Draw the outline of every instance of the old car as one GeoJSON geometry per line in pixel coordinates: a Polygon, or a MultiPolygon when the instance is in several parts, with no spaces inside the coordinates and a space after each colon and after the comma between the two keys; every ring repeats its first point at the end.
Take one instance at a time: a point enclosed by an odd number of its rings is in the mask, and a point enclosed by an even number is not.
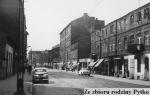
{"type": "Polygon", "coordinates": [[[87,68],[81,68],[79,71],[79,75],[86,75],[90,76],[90,70],[87,68]]]}
{"type": "Polygon", "coordinates": [[[32,81],[33,83],[42,82],[49,83],[49,79],[47,69],[43,67],[37,67],[39,68],[35,68],[33,71],[32,77],[32,81]]]}

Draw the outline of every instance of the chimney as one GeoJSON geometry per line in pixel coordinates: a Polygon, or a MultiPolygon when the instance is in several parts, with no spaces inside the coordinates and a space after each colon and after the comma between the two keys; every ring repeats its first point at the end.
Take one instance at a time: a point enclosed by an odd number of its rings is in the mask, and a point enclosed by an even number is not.
{"type": "Polygon", "coordinates": [[[88,13],[84,13],[84,16],[88,16],[88,13]]]}

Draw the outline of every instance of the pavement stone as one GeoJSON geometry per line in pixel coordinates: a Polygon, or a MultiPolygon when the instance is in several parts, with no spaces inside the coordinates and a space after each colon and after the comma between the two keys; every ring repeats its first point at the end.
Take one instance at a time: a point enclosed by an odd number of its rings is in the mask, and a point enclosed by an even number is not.
{"type": "MultiPolygon", "coordinates": [[[[110,80],[116,81],[129,83],[141,85],[148,86],[150,86],[150,81],[141,80],[139,79],[140,80],[134,79],[125,78],[119,77],[110,76],[95,74],[91,74],[91,76],[93,76],[97,78],[100,78],[110,80]]],[[[66,71],[69,73],[78,74],[78,72],[76,71],[74,72],[70,71],[66,71]]],[[[61,71],[66,72],[65,70],[61,70],[61,71]]]]}
{"type": "MultiPolygon", "coordinates": [[[[17,79],[16,75],[12,75],[14,76],[11,76],[4,80],[0,80],[0,95],[14,95],[15,91],[16,93],[17,85],[17,79]]],[[[29,89],[30,88],[32,87],[30,86],[28,86],[25,82],[24,85],[24,91],[26,95],[32,95],[32,94],[29,89]]],[[[31,76],[26,73],[25,73],[24,77],[24,81],[30,80],[31,78],[31,76]]]]}

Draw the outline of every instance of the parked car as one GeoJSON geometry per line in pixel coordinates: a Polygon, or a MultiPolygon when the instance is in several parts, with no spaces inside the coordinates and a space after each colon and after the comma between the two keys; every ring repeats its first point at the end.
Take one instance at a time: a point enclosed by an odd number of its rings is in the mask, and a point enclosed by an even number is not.
{"type": "Polygon", "coordinates": [[[37,67],[39,68],[35,68],[33,71],[32,77],[32,81],[33,83],[40,82],[44,82],[49,83],[49,79],[48,75],[47,68],[41,67],[37,67]]]}
{"type": "Polygon", "coordinates": [[[90,76],[90,70],[87,68],[81,68],[81,70],[79,70],[79,75],[86,75],[90,76]]]}

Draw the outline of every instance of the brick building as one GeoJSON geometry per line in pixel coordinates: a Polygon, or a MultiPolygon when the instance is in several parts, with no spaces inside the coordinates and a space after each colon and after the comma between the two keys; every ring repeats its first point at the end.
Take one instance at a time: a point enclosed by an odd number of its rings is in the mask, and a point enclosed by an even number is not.
{"type": "Polygon", "coordinates": [[[150,54],[150,3],[147,4],[137,9],[130,12],[124,16],[106,25],[101,31],[101,44],[102,58],[105,59],[105,67],[104,65],[105,70],[104,70],[107,75],[113,75],[117,76],[133,78],[138,79],[144,79],[149,80],[150,78],[150,69],[149,71],[150,65],[149,67],[150,60],[149,62],[150,54]]]}
{"type": "MultiPolygon", "coordinates": [[[[61,32],[60,35],[60,56],[61,60],[59,60],[63,63],[76,64],[80,59],[86,59],[90,58],[91,44],[91,40],[89,39],[91,39],[90,35],[92,26],[91,27],[91,23],[93,23],[96,19],[93,17],[88,16],[87,12],[86,14],[85,12],[83,16],[79,18],[74,20],[67,25],[61,32]]],[[[104,25],[104,21],[100,21],[102,25],[104,25]]]]}

